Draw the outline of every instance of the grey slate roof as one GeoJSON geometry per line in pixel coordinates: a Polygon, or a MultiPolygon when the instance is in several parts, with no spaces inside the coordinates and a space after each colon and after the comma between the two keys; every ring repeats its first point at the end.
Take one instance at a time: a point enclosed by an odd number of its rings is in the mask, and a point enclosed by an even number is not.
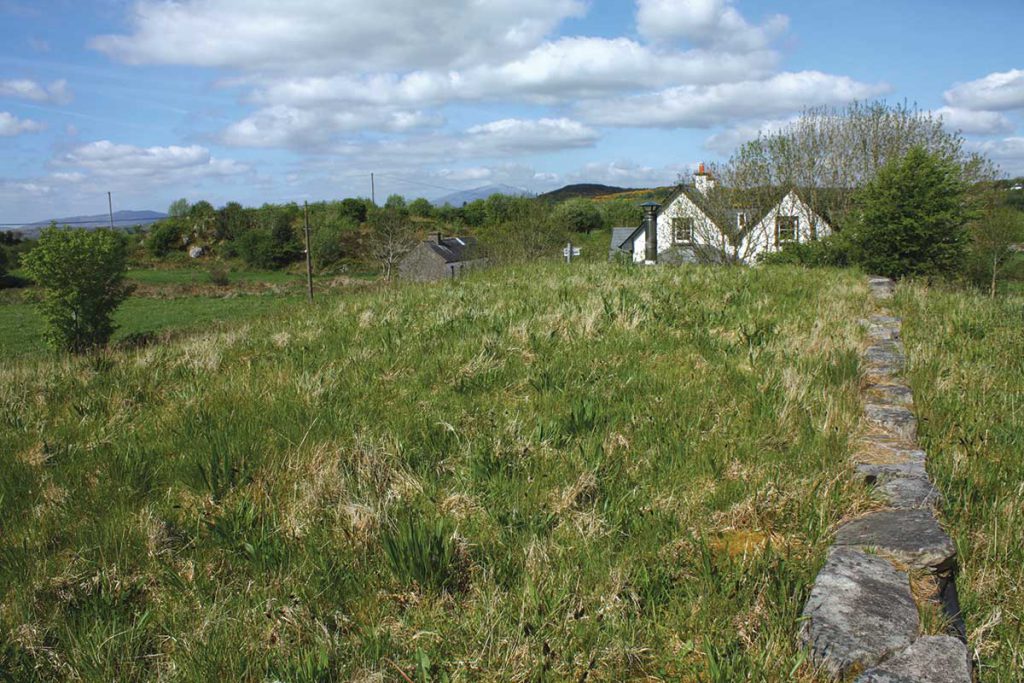
{"type": "Polygon", "coordinates": [[[476,249],[476,238],[467,236],[465,237],[455,237],[443,238],[438,242],[434,242],[429,240],[425,242],[428,246],[431,249],[445,260],[445,263],[454,263],[473,259],[475,257],[472,252],[476,249]]]}
{"type": "Polygon", "coordinates": [[[622,249],[624,244],[629,238],[635,229],[632,227],[613,227],[612,232],[610,248],[610,252],[614,253],[618,251],[626,251],[622,249]]]}

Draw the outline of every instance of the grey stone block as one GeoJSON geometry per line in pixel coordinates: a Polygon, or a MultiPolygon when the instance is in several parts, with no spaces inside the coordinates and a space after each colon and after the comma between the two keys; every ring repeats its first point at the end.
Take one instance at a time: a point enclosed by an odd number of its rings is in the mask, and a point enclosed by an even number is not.
{"type": "Polygon", "coordinates": [[[965,645],[958,639],[948,636],[922,636],[910,646],[879,665],[865,672],[856,679],[856,683],[970,683],[971,677],[969,658],[965,645]]]}
{"type": "Polygon", "coordinates": [[[953,566],[955,558],[955,547],[951,539],[941,528],[929,509],[899,509],[874,512],[845,524],[837,531],[835,546],[850,546],[876,549],[913,568],[943,570],[953,566]]]}
{"type": "Polygon", "coordinates": [[[890,341],[872,343],[864,352],[863,357],[866,365],[871,366],[890,366],[905,367],[906,360],[902,345],[898,342],[890,341]]]}
{"type": "Polygon", "coordinates": [[[919,624],[918,612],[910,591],[908,576],[880,557],[870,555],[858,549],[837,547],[831,550],[825,565],[818,575],[803,613],[805,619],[800,632],[801,643],[808,648],[812,662],[836,677],[845,676],[854,666],[867,667],[875,665],[889,655],[910,645],[917,635],[919,624]]]}
{"type": "Polygon", "coordinates": [[[915,445],[898,439],[881,435],[866,435],[859,440],[861,445],[854,455],[854,459],[857,464],[896,464],[917,462],[923,464],[926,459],[926,453],[915,445]]]}
{"type": "Polygon", "coordinates": [[[865,483],[871,485],[881,485],[900,478],[926,478],[927,476],[923,458],[912,460],[908,462],[892,463],[857,463],[855,468],[859,475],[863,477],[865,483]]]}
{"type": "Polygon", "coordinates": [[[866,387],[866,393],[867,397],[871,402],[886,405],[913,406],[913,394],[911,390],[908,386],[902,384],[886,383],[873,383],[866,387]]]}
{"type": "Polygon", "coordinates": [[[926,475],[925,476],[901,477],[891,479],[877,486],[877,490],[892,507],[902,509],[929,508],[937,506],[941,500],[941,495],[926,475]]]}
{"type": "Polygon", "coordinates": [[[913,413],[904,407],[869,403],[864,406],[864,415],[869,424],[882,429],[898,438],[913,442],[917,435],[917,420],[913,413]]]}

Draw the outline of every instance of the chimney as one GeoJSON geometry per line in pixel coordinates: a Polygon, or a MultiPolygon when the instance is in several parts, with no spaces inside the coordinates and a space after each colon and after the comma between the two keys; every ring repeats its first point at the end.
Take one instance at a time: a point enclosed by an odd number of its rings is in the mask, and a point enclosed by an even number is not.
{"type": "Polygon", "coordinates": [[[644,212],[645,226],[645,263],[649,265],[657,263],[658,246],[657,243],[657,212],[659,204],[650,200],[640,205],[644,212]]]}
{"type": "Polygon", "coordinates": [[[426,241],[436,244],[441,244],[443,238],[442,233],[438,232],[436,233],[429,234],[426,241]]]}
{"type": "Polygon", "coordinates": [[[706,196],[715,186],[715,182],[710,173],[706,172],[704,163],[702,161],[698,167],[698,171],[693,175],[694,186],[697,191],[706,196]]]}

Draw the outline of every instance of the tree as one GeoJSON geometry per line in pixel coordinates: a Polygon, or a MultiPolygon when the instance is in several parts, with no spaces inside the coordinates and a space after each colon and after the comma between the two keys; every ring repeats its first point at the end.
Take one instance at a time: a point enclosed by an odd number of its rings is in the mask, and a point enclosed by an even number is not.
{"type": "Polygon", "coordinates": [[[214,237],[217,223],[217,213],[213,206],[207,201],[201,200],[192,205],[188,211],[187,220],[192,234],[198,239],[205,240],[214,237]]]}
{"type": "Polygon", "coordinates": [[[411,202],[408,207],[410,213],[415,216],[423,218],[428,218],[432,216],[434,208],[430,201],[424,198],[420,197],[411,202]]]}
{"type": "Polygon", "coordinates": [[[369,217],[370,232],[369,237],[369,246],[371,254],[380,264],[386,281],[391,281],[397,263],[416,245],[416,238],[412,223],[408,219],[406,212],[395,209],[384,208],[372,212],[369,217]]]}
{"type": "Polygon", "coordinates": [[[177,219],[167,219],[154,224],[149,230],[145,243],[147,249],[154,257],[161,258],[182,246],[182,229],[177,219]]]}
{"type": "Polygon", "coordinates": [[[246,213],[244,208],[237,202],[230,202],[217,212],[217,220],[214,237],[219,240],[231,240],[237,238],[245,231],[246,225],[246,213]]]}
{"type": "Polygon", "coordinates": [[[402,195],[396,194],[392,194],[387,197],[384,205],[384,209],[388,209],[401,211],[407,208],[405,199],[402,195]]]}
{"type": "Polygon", "coordinates": [[[187,216],[189,211],[190,206],[188,200],[185,198],[181,198],[172,202],[169,207],[167,213],[169,218],[183,218],[187,216]]]}
{"type": "Polygon", "coordinates": [[[6,249],[0,246],[0,279],[6,276],[9,261],[6,249]]]}
{"type": "Polygon", "coordinates": [[[368,208],[371,203],[368,199],[356,198],[347,198],[342,200],[340,210],[341,214],[351,219],[360,224],[367,220],[368,208]]]}
{"type": "Polygon", "coordinates": [[[83,353],[106,344],[115,329],[112,314],[132,290],[124,281],[126,269],[126,245],[122,236],[108,229],[88,230],[63,230],[52,227],[42,231],[36,247],[22,257],[22,264],[27,274],[41,287],[43,294],[39,307],[47,323],[46,340],[56,348],[76,353],[83,353]]]}
{"type": "Polygon", "coordinates": [[[856,196],[857,214],[854,219],[850,238],[854,259],[869,272],[890,277],[919,276],[948,276],[956,273],[962,268],[968,242],[966,227],[968,217],[965,202],[966,186],[962,179],[961,169],[955,161],[943,155],[918,146],[912,148],[903,158],[891,158],[856,196]]]}
{"type": "Polygon", "coordinates": [[[574,198],[559,204],[554,211],[554,220],[559,227],[566,231],[582,233],[588,233],[603,226],[603,221],[600,211],[592,201],[582,198],[574,198]]]}
{"type": "Polygon", "coordinates": [[[999,206],[993,208],[970,226],[971,240],[970,269],[973,279],[979,284],[984,283],[989,287],[990,296],[995,297],[997,290],[997,277],[1014,254],[1012,246],[1024,242],[1024,214],[1007,206],[999,206]]]}

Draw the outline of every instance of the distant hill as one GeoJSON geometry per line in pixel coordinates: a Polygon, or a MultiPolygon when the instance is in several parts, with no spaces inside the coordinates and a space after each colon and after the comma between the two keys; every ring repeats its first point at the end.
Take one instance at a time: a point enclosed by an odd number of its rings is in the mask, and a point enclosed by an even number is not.
{"type": "Polygon", "coordinates": [[[600,196],[625,192],[632,192],[636,189],[628,188],[624,188],[593,183],[582,183],[580,184],[573,184],[539,195],[540,199],[556,202],[562,201],[573,198],[591,198],[600,196]]]}
{"type": "Polygon", "coordinates": [[[501,184],[492,184],[468,190],[452,193],[436,199],[432,203],[436,206],[443,206],[447,204],[457,208],[467,203],[480,199],[485,199],[494,194],[502,194],[516,196],[533,197],[532,193],[522,188],[501,184]]]}
{"type": "MultiPolygon", "coordinates": [[[[82,215],[50,219],[21,226],[17,229],[28,236],[36,235],[42,229],[54,222],[59,226],[67,226],[79,228],[95,228],[110,227],[110,214],[98,214],[96,215],[82,215]]],[[[148,225],[167,217],[166,213],[146,210],[141,211],[122,210],[113,213],[114,228],[126,228],[138,225],[148,225]]]]}

